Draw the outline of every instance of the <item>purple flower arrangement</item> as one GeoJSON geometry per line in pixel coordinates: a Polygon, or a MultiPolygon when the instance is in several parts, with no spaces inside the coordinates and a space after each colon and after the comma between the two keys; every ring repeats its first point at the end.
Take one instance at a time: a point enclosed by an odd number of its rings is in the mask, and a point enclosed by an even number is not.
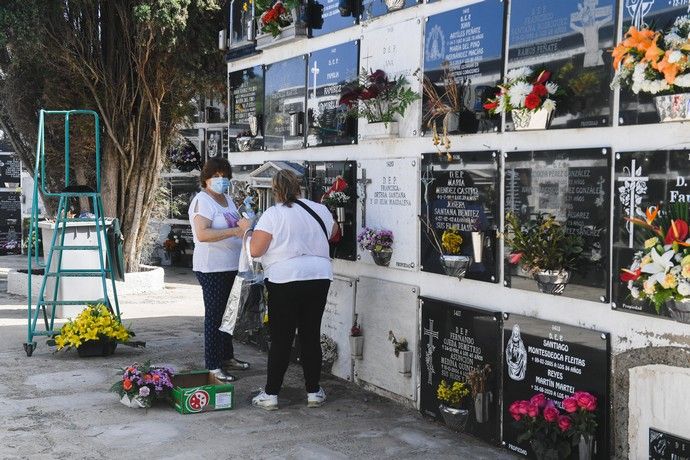
{"type": "Polygon", "coordinates": [[[362,250],[366,250],[376,252],[391,251],[393,243],[393,233],[389,230],[377,230],[366,227],[358,234],[357,240],[362,250]]]}
{"type": "Polygon", "coordinates": [[[195,169],[201,169],[201,156],[193,143],[188,140],[186,140],[177,145],[171,146],[168,150],[168,157],[172,164],[178,169],[183,172],[189,172],[195,169]]]}
{"type": "Polygon", "coordinates": [[[154,400],[164,399],[173,387],[172,379],[174,375],[173,369],[168,367],[152,367],[148,361],[142,365],[135,363],[128,367],[123,369],[121,379],[112,386],[111,390],[119,394],[121,398],[126,395],[130,401],[135,399],[144,407],[150,407],[154,400]]]}

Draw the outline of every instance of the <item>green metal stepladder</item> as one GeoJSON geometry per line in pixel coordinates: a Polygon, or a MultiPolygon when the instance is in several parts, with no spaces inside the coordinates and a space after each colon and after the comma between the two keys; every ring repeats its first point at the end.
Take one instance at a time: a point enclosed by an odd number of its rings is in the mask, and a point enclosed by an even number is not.
{"type": "Polygon", "coordinates": [[[113,258],[107,239],[105,219],[101,195],[100,165],[100,127],[98,114],[91,110],[77,110],[53,111],[41,110],[39,114],[39,123],[37,141],[33,196],[28,243],[28,334],[24,349],[27,356],[31,356],[36,347],[35,336],[53,337],[59,332],[54,329],[56,306],[61,305],[81,305],[103,303],[120,319],[120,313],[115,281],[113,258]],[[95,133],[95,161],[96,189],[87,186],[70,183],[70,117],[79,115],[93,116],[95,133]],[[45,120],[46,115],[63,116],[65,131],[65,158],[64,189],[60,192],[52,192],[46,189],[45,137],[46,133],[45,120]],[[38,245],[39,225],[39,183],[41,194],[45,197],[59,198],[54,229],[49,251],[45,260],[45,264],[41,264],[38,245]],[[62,277],[83,277],[100,278],[103,295],[102,299],[58,300],[60,281],[62,277]],[[69,222],[92,222],[96,228],[96,245],[82,246],[65,245],[65,236],[69,222]],[[99,251],[99,268],[71,269],[62,268],[63,251],[99,251]],[[68,218],[69,204],[71,198],[87,198],[92,208],[94,217],[84,218],[68,218]],[[36,299],[32,292],[32,268],[44,268],[44,274],[40,290],[36,299]],[[47,282],[51,277],[55,280],[52,290],[52,299],[46,296],[47,282]],[[113,304],[109,299],[107,289],[107,280],[108,276],[112,282],[113,304]],[[38,321],[42,313],[45,330],[38,330],[38,321]],[[53,269],[53,257],[57,257],[57,263],[53,269]],[[105,249],[105,262],[103,254],[105,249]]]}

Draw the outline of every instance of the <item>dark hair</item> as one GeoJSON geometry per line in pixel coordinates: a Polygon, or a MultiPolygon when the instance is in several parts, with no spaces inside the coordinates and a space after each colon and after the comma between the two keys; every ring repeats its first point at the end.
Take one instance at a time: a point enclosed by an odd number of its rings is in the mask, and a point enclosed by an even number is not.
{"type": "Polygon", "coordinates": [[[291,207],[291,203],[295,202],[301,196],[300,180],[298,176],[293,172],[289,170],[280,170],[273,176],[272,183],[273,192],[275,193],[277,201],[282,202],[286,207],[291,207]]]}
{"type": "Polygon", "coordinates": [[[202,188],[206,188],[206,180],[212,178],[215,174],[220,172],[229,179],[231,179],[232,175],[230,163],[226,159],[219,157],[216,157],[207,159],[200,173],[200,185],[202,188]]]}

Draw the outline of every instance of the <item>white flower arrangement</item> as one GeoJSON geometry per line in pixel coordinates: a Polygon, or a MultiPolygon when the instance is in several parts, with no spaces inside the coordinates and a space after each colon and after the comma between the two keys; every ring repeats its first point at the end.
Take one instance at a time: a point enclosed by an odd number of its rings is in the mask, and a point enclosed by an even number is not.
{"type": "Polygon", "coordinates": [[[507,72],[505,84],[499,85],[500,90],[495,97],[486,101],[484,108],[493,114],[517,110],[535,111],[544,108],[550,110],[555,109],[556,104],[552,97],[559,91],[559,85],[549,80],[551,73],[547,71],[543,71],[536,75],[530,67],[521,67],[507,72]]]}

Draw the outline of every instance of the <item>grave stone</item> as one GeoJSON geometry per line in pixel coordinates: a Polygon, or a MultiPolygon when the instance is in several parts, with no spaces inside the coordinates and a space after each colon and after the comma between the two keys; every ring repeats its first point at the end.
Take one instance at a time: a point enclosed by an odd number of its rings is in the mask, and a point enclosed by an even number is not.
{"type": "Polygon", "coordinates": [[[436,396],[438,386],[442,379],[451,385],[453,381],[468,382],[468,375],[471,371],[482,370],[486,365],[490,371],[483,382],[484,387],[477,386],[463,404],[463,408],[471,412],[465,431],[494,444],[498,443],[500,435],[499,387],[500,383],[502,330],[501,325],[501,313],[485,311],[422,296],[421,302],[420,385],[420,409],[423,413],[439,418],[439,402],[436,396]]]}
{"type": "Polygon", "coordinates": [[[300,149],[304,146],[304,128],[306,97],[306,55],[265,65],[264,130],[264,145],[267,150],[300,149]]]}
{"type": "Polygon", "coordinates": [[[445,274],[439,260],[440,253],[430,232],[432,231],[440,243],[444,231],[453,228],[459,229],[463,241],[460,254],[472,257],[473,261],[466,273],[465,278],[485,281],[498,282],[498,247],[497,243],[499,204],[500,199],[499,188],[498,152],[462,152],[452,154],[452,160],[445,155],[425,154],[422,161],[421,213],[422,219],[427,220],[432,230],[427,229],[425,224],[420,225],[421,260],[423,271],[445,274]]]}
{"type": "Polygon", "coordinates": [[[321,333],[326,335],[336,342],[338,356],[333,365],[331,373],[336,376],[348,380],[352,380],[352,360],[349,340],[350,332],[354,320],[355,294],[356,289],[354,280],[349,278],[334,276],[329,291],[321,326],[321,333]]]}
{"type": "Polygon", "coordinates": [[[564,93],[557,101],[556,111],[551,128],[576,128],[606,126],[611,125],[611,91],[609,87],[613,59],[607,49],[613,48],[614,38],[615,0],[584,0],[580,2],[554,2],[546,0],[518,0],[511,3],[508,70],[527,66],[536,71],[547,70],[552,73],[552,80],[559,84],[564,93]]]}
{"type": "MultiPolygon", "coordinates": [[[[427,19],[425,31],[424,66],[424,75],[433,85],[439,97],[445,93],[444,77],[447,75],[453,78],[459,90],[462,109],[458,112],[455,104],[451,104],[448,98],[443,98],[444,103],[454,108],[454,112],[458,114],[458,123],[454,122],[455,116],[448,118],[448,132],[474,133],[495,131],[500,123],[499,117],[488,117],[483,107],[484,100],[494,96],[494,88],[501,78],[503,40],[502,29],[497,29],[497,25],[503,25],[504,3],[498,0],[487,0],[458,9],[431,16],[427,19]]],[[[424,94],[424,115],[422,129],[426,132],[429,119],[429,96],[424,94]]],[[[437,123],[437,130],[442,131],[440,118],[437,123]]]]}
{"type": "Polygon", "coordinates": [[[14,154],[10,154],[4,153],[0,155],[0,188],[18,188],[21,184],[21,160],[14,154]]]}
{"type": "MultiPolygon", "coordinates": [[[[505,211],[516,213],[520,221],[526,222],[542,213],[553,215],[557,221],[565,223],[568,233],[580,236],[584,243],[582,256],[577,270],[572,271],[569,284],[565,288],[563,295],[593,301],[607,302],[609,297],[609,231],[611,210],[610,189],[610,171],[611,151],[606,148],[564,150],[509,152],[505,160],[505,211]]],[[[537,290],[536,282],[521,267],[510,265],[506,259],[505,270],[505,285],[522,289],[537,290]]],[[[506,247],[506,254],[510,254],[510,248],[506,247]]]]}
{"type": "MultiPolygon", "coordinates": [[[[263,123],[264,83],[264,71],[262,66],[254,66],[249,68],[229,73],[230,109],[230,126],[237,126],[240,134],[255,136],[251,146],[248,150],[258,150],[262,148],[263,142],[263,123]],[[250,124],[254,118],[256,122],[256,132],[252,133],[250,124]]],[[[232,139],[230,143],[230,151],[239,151],[236,140],[232,139]]]]}
{"type": "Polygon", "coordinates": [[[323,11],[321,15],[323,22],[320,28],[311,27],[311,37],[317,37],[339,30],[356,25],[358,22],[358,1],[354,0],[345,1],[339,0],[319,0],[314,3],[323,7],[323,11]]]}
{"type": "Polygon", "coordinates": [[[308,62],[309,68],[308,72],[307,109],[308,116],[307,143],[309,147],[357,143],[357,123],[355,119],[347,116],[347,106],[339,104],[340,98],[346,85],[356,82],[359,74],[358,61],[359,41],[354,41],[311,53],[308,62]]]}
{"type": "Polygon", "coordinates": [[[21,254],[22,221],[21,216],[21,193],[13,190],[11,191],[0,191],[0,255],[21,254]]]}
{"type": "MultiPolygon", "coordinates": [[[[364,160],[358,163],[358,171],[359,181],[364,175],[367,183],[364,192],[360,197],[365,203],[366,227],[378,230],[384,229],[393,231],[393,252],[389,267],[415,271],[419,268],[418,252],[413,249],[419,247],[417,228],[418,205],[416,199],[419,195],[419,159],[396,159],[364,160]]],[[[371,254],[358,246],[358,259],[370,264],[374,263],[371,254]]],[[[361,232],[361,222],[357,232],[361,232]]]]}
{"type": "Polygon", "coordinates": [[[517,442],[519,433],[509,412],[509,407],[514,401],[529,400],[535,393],[542,393],[560,408],[563,400],[577,391],[586,391],[597,397],[597,429],[595,437],[596,451],[594,459],[609,459],[609,408],[610,334],[529,317],[505,314],[503,325],[503,348],[504,354],[503,377],[503,440],[507,448],[514,453],[535,458],[528,442],[517,442]]]}
{"type": "Polygon", "coordinates": [[[649,428],[649,460],[682,460],[690,458],[690,440],[686,439],[653,428],[649,428]]]}
{"type": "Polygon", "coordinates": [[[418,287],[366,277],[360,277],[357,284],[355,308],[364,339],[362,360],[355,360],[355,379],[412,400],[416,400],[416,384],[413,376],[417,375],[417,323],[418,287]],[[397,359],[394,353],[394,344],[388,339],[391,330],[397,339],[406,339],[410,350],[414,353],[410,376],[398,372],[397,359]]]}

